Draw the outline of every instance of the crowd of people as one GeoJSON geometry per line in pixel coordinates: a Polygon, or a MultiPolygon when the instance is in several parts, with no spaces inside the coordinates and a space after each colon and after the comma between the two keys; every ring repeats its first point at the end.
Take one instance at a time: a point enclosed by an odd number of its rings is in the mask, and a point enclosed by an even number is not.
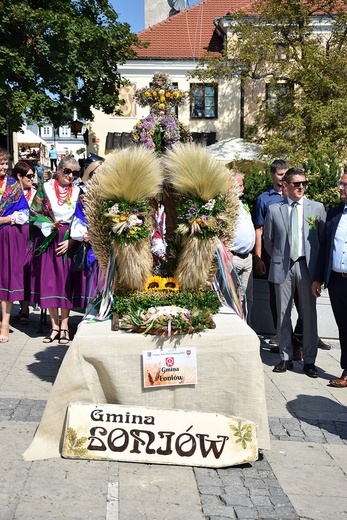
{"type": "Polygon", "coordinates": [[[8,175],[8,153],[4,150],[0,150],[0,266],[0,295],[2,315],[0,333],[0,343],[8,343],[10,318],[13,302],[20,301],[20,313],[15,318],[22,324],[28,323],[29,315],[29,302],[49,311],[51,323],[51,331],[43,340],[44,344],[58,340],[60,344],[67,344],[70,340],[68,323],[70,310],[75,307],[84,308],[86,300],[86,286],[88,274],[85,268],[73,269],[74,256],[78,248],[87,241],[86,227],[76,225],[74,221],[77,206],[81,203],[82,190],[72,182],[81,166],[73,156],[63,156],[57,167],[57,175],[46,182],[39,183],[36,190],[32,187],[35,169],[30,161],[19,161],[13,168],[12,175],[8,175]]]}
{"type": "MultiPolygon", "coordinates": [[[[317,328],[316,299],[320,296],[322,283],[328,288],[333,312],[339,329],[342,373],[341,377],[330,381],[331,386],[347,387],[347,336],[343,317],[347,296],[347,170],[342,176],[338,185],[342,204],[326,213],[323,204],[308,199],[305,195],[308,182],[303,169],[290,167],[285,160],[275,160],[270,167],[273,185],[257,197],[254,223],[247,207],[241,202],[244,175],[238,171],[232,171],[240,190],[239,213],[231,254],[248,311],[247,322],[252,327],[253,269],[260,275],[266,275],[269,285],[271,313],[277,333],[272,352],[278,352],[281,358],[272,371],[280,373],[293,369],[293,361],[302,360],[305,375],[316,378],[319,374],[315,365],[318,347],[331,348],[318,339],[317,328]],[[294,302],[297,308],[299,319],[293,331],[290,312],[294,302]]],[[[90,246],[84,265],[76,267],[76,259],[82,250],[88,249],[88,232],[83,207],[88,181],[102,162],[94,161],[86,169],[81,180],[79,175],[80,165],[72,155],[65,155],[57,165],[54,177],[44,182],[41,165],[34,166],[28,161],[22,160],[14,166],[11,177],[8,173],[8,153],[0,149],[0,293],[1,307],[0,344],[9,341],[10,318],[13,302],[20,301],[20,313],[13,318],[26,325],[29,318],[29,301],[49,311],[51,323],[50,333],[43,339],[43,343],[69,344],[69,315],[72,308],[84,308],[97,284],[98,268],[90,246]],[[36,190],[32,185],[36,172],[39,180],[36,190]]]]}
{"type": "MultiPolygon", "coordinates": [[[[347,298],[347,213],[347,170],[343,175],[338,184],[342,204],[330,210],[327,217],[323,204],[308,199],[305,195],[308,182],[304,171],[299,168],[290,168],[285,160],[275,160],[270,167],[272,186],[256,198],[254,222],[253,223],[248,208],[240,202],[240,209],[232,251],[234,266],[238,275],[241,297],[246,299],[247,321],[252,327],[253,279],[253,269],[257,275],[268,277],[270,307],[276,335],[272,340],[271,352],[280,354],[280,361],[273,367],[274,372],[283,373],[294,368],[294,361],[303,361],[303,370],[308,377],[317,378],[319,374],[315,364],[318,348],[331,349],[318,337],[317,326],[316,298],[320,296],[322,283],[328,289],[333,312],[338,326],[341,349],[341,377],[330,381],[331,385],[337,387],[347,387],[347,343],[343,316],[347,298]],[[297,307],[298,319],[293,331],[291,318],[293,304],[297,307]]],[[[239,196],[243,193],[243,174],[235,169],[233,173],[240,189],[239,196]]]]}

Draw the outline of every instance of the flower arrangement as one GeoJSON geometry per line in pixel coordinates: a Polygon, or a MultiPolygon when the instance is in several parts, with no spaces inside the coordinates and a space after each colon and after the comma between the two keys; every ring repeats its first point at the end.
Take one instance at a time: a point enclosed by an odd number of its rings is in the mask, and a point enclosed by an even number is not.
{"type": "Polygon", "coordinates": [[[114,202],[116,201],[108,200],[102,202],[102,207],[101,218],[108,229],[112,244],[117,240],[123,245],[126,241],[135,242],[143,239],[149,237],[152,227],[152,222],[150,217],[151,211],[149,203],[144,201],[129,203],[122,201],[114,202]]]}
{"type": "Polygon", "coordinates": [[[187,126],[179,121],[175,115],[160,115],[150,114],[139,121],[133,129],[131,135],[132,140],[136,143],[143,144],[146,148],[155,150],[156,152],[163,153],[167,149],[171,149],[176,142],[191,142],[192,138],[187,126]]]}
{"type": "Polygon", "coordinates": [[[313,230],[317,229],[317,227],[318,215],[310,215],[312,216],[307,216],[305,220],[308,222],[309,230],[313,230]]]}
{"type": "Polygon", "coordinates": [[[138,292],[130,294],[117,292],[114,296],[114,302],[111,312],[117,316],[116,324],[118,329],[126,330],[132,332],[160,335],[166,335],[189,334],[199,332],[207,328],[215,328],[213,316],[218,310],[220,306],[219,298],[211,288],[207,287],[196,291],[159,290],[155,288],[150,288],[143,292],[138,292]]]}
{"type": "Polygon", "coordinates": [[[150,106],[151,113],[166,112],[169,108],[177,106],[181,104],[185,98],[185,93],[173,85],[169,75],[167,74],[156,72],[153,77],[151,85],[147,87],[138,90],[134,96],[134,98],[138,104],[142,107],[150,106]]]}
{"type": "Polygon", "coordinates": [[[177,291],[179,290],[179,282],[175,278],[171,277],[166,278],[158,276],[151,276],[147,281],[144,289],[146,292],[151,291],[158,291],[162,290],[177,291]]]}
{"type": "Polygon", "coordinates": [[[185,235],[194,235],[203,238],[209,238],[221,236],[228,223],[228,218],[225,212],[226,206],[226,201],[225,196],[218,195],[213,199],[211,199],[206,202],[200,200],[183,197],[178,206],[178,225],[177,229],[180,234],[185,235]]]}

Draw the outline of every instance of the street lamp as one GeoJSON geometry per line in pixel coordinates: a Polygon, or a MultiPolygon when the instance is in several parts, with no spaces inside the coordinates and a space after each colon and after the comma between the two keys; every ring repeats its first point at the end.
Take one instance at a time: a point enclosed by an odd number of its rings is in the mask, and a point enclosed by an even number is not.
{"type": "Polygon", "coordinates": [[[82,122],[78,120],[73,120],[71,124],[71,131],[75,136],[75,138],[77,138],[77,134],[82,132],[81,131],[83,126],[83,122],[82,122]]]}

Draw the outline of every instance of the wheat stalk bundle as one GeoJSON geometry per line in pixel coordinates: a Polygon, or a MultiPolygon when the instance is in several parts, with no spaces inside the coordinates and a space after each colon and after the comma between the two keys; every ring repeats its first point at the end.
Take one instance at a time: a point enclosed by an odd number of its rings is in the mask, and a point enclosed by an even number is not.
{"type": "Polygon", "coordinates": [[[145,200],[156,196],[160,190],[162,182],[162,170],[160,161],[152,151],[141,146],[135,146],[114,152],[108,156],[102,166],[100,173],[98,171],[100,190],[99,194],[103,199],[108,200],[122,201],[130,203],[145,200]]]}
{"type": "MultiPolygon", "coordinates": [[[[88,183],[88,190],[85,199],[85,212],[88,224],[88,238],[92,246],[101,269],[106,272],[108,264],[111,247],[111,239],[100,217],[103,200],[100,196],[100,188],[98,176],[98,175],[94,175],[88,183]]],[[[102,164],[98,169],[102,169],[102,164]]]]}
{"type": "MultiPolygon", "coordinates": [[[[219,196],[225,197],[225,206],[223,212],[223,219],[225,223],[218,236],[230,248],[234,236],[239,208],[237,185],[229,170],[209,153],[207,149],[197,145],[179,143],[173,149],[167,151],[164,158],[165,174],[167,182],[171,185],[178,196],[204,202],[208,202],[219,196]]],[[[175,276],[179,281],[182,288],[196,288],[212,278],[214,257],[218,242],[218,237],[208,238],[194,235],[192,232],[188,237],[184,237],[182,242],[183,247],[178,260],[175,276]]]]}
{"type": "Polygon", "coordinates": [[[102,269],[106,270],[112,246],[117,266],[117,285],[130,290],[143,290],[146,279],[150,276],[152,267],[152,258],[149,238],[132,241],[116,239],[111,240],[109,227],[105,225],[102,216],[102,207],[103,201],[125,202],[130,204],[147,200],[157,195],[160,190],[162,182],[162,169],[159,160],[153,152],[142,147],[133,147],[110,154],[107,158],[89,184],[86,199],[86,213],[88,221],[90,239],[96,255],[102,269]]]}

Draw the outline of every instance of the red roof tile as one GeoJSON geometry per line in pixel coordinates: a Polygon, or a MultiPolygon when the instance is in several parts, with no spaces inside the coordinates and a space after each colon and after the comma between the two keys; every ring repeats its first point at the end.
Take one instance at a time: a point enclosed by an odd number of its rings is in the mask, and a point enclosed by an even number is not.
{"type": "Polygon", "coordinates": [[[241,10],[251,14],[251,7],[254,2],[253,0],[204,0],[188,9],[184,10],[161,22],[138,33],[139,40],[150,42],[149,47],[142,49],[136,49],[139,59],[188,59],[201,58],[207,51],[211,53],[220,53],[222,49],[222,39],[217,34],[214,23],[214,19],[222,17],[228,14],[241,10]]]}

